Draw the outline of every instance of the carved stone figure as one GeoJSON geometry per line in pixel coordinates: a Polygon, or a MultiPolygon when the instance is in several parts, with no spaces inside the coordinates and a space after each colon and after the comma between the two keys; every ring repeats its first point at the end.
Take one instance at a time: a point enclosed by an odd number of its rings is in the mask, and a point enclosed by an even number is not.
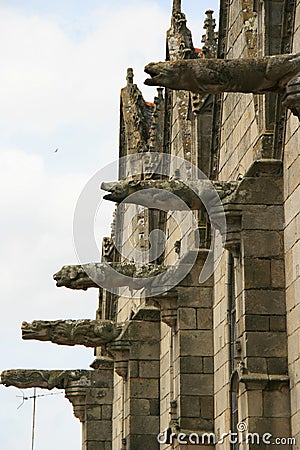
{"type": "Polygon", "coordinates": [[[82,265],[64,265],[60,271],[53,275],[53,277],[58,287],[65,287],[76,290],[78,289],[85,290],[89,288],[110,287],[116,287],[127,286],[139,289],[140,287],[139,279],[150,278],[164,272],[167,268],[153,264],[141,265],[123,262],[125,263],[93,263],[82,265]]]}
{"type": "Polygon", "coordinates": [[[1,373],[0,378],[0,383],[7,387],[14,386],[21,389],[32,388],[34,387],[51,390],[55,388],[62,389],[67,388],[71,381],[78,383],[82,386],[90,386],[90,377],[91,371],[87,370],[32,370],[16,369],[14,370],[6,370],[1,373]]]}
{"type": "Polygon", "coordinates": [[[167,180],[155,180],[129,181],[125,180],[109,183],[103,183],[100,188],[110,193],[105,195],[104,199],[119,203],[126,199],[126,203],[130,203],[139,204],[146,207],[160,209],[165,211],[174,210],[180,210],[189,208],[196,209],[202,208],[203,204],[199,197],[205,201],[212,199],[218,195],[221,200],[234,192],[237,186],[238,182],[211,182],[208,180],[183,181],[175,179],[167,180]],[[187,207],[183,207],[185,202],[187,207]]]}
{"type": "Polygon", "coordinates": [[[300,54],[287,54],[283,55],[269,56],[261,58],[254,58],[232,59],[227,60],[221,59],[200,59],[160,62],[158,63],[151,63],[146,66],[145,71],[152,77],[145,81],[145,84],[152,86],[162,86],[176,90],[187,90],[195,93],[208,94],[206,93],[216,94],[224,92],[233,92],[263,94],[269,92],[283,93],[288,82],[300,72],[300,54]]]}
{"type": "Polygon", "coordinates": [[[289,82],[286,88],[286,93],[284,98],[283,105],[291,110],[292,113],[300,119],[300,74],[299,74],[289,82]]]}
{"type": "Polygon", "coordinates": [[[123,324],[114,323],[113,321],[105,320],[94,320],[85,319],[81,320],[68,320],[46,321],[33,321],[32,323],[22,322],[22,338],[25,340],[33,339],[43,341],[50,341],[58,344],[71,346],[78,345],[83,345],[87,347],[97,347],[112,341],[116,339],[121,333],[123,329],[123,324]]]}
{"type": "Polygon", "coordinates": [[[87,290],[87,289],[92,287],[99,288],[99,285],[105,278],[102,268],[103,268],[103,263],[90,263],[83,265],[66,265],[61,268],[61,270],[54,274],[53,277],[56,282],[57,287],[61,287],[64,286],[73,289],[87,290]],[[98,279],[99,284],[96,284],[98,279]],[[89,273],[90,277],[86,274],[89,273]]]}

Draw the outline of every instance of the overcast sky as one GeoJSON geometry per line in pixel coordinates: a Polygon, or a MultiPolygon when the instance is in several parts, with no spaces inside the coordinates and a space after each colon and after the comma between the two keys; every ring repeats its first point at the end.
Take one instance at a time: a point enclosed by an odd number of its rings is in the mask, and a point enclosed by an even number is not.
{"type": "MultiPolygon", "coordinates": [[[[125,84],[127,67],[134,67],[135,79],[148,101],[153,99],[156,90],[142,86],[144,78],[143,67],[150,61],[165,60],[165,32],[170,23],[171,0],[50,0],[0,0],[0,51],[1,61],[0,85],[0,188],[1,226],[0,281],[2,311],[0,347],[0,370],[15,368],[87,368],[93,359],[93,351],[82,347],[65,347],[47,343],[21,340],[20,328],[22,320],[72,318],[94,318],[97,301],[97,291],[77,292],[56,288],[51,276],[63,265],[78,263],[73,245],[72,220],[77,198],[84,186],[95,172],[118,157],[119,91],[125,84]]],[[[80,450],[81,425],[73,416],[71,406],[62,394],[40,398],[37,403],[36,450],[51,450],[55,448],[67,450],[80,450]]],[[[18,410],[20,392],[16,389],[0,386],[0,448],[10,450],[30,450],[32,401],[28,401],[18,410]]],[[[183,8],[197,48],[201,46],[202,27],[205,9],[217,9],[217,1],[182,0],[183,8]]],[[[109,234],[109,215],[106,208],[102,215],[104,219],[97,231],[99,238],[109,234]]],[[[27,390],[25,395],[32,395],[32,390],[27,390]]]]}

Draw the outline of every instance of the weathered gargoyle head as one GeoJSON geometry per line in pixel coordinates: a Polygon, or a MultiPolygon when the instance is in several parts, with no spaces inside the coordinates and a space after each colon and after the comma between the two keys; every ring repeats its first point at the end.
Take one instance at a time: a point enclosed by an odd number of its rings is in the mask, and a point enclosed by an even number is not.
{"type": "Polygon", "coordinates": [[[30,323],[24,321],[22,324],[21,328],[22,332],[22,337],[24,340],[28,339],[49,340],[52,324],[52,322],[44,321],[34,321],[30,323]]]}
{"type": "Polygon", "coordinates": [[[68,287],[75,284],[76,279],[77,279],[81,276],[82,270],[81,266],[75,265],[64,265],[58,272],[53,275],[53,278],[56,282],[57,287],[65,286],[68,287]]]}
{"type": "Polygon", "coordinates": [[[164,63],[166,62],[159,62],[157,63],[151,62],[144,69],[146,73],[152,77],[145,80],[145,84],[149,86],[166,86],[171,89],[181,89],[178,86],[178,71],[174,69],[172,62],[164,63]]]}
{"type": "Polygon", "coordinates": [[[125,180],[121,180],[116,182],[103,182],[101,185],[101,189],[110,193],[106,194],[103,198],[107,200],[111,200],[119,203],[123,201],[128,196],[136,191],[135,187],[140,184],[140,180],[131,180],[129,181],[125,180]]]}
{"type": "Polygon", "coordinates": [[[66,265],[61,268],[61,270],[54,274],[53,277],[56,282],[56,287],[65,287],[76,290],[86,290],[92,287],[99,287],[99,283],[104,280],[105,276],[102,272],[101,266],[102,267],[101,263],[89,263],[91,264],[79,265],[66,265]]]}

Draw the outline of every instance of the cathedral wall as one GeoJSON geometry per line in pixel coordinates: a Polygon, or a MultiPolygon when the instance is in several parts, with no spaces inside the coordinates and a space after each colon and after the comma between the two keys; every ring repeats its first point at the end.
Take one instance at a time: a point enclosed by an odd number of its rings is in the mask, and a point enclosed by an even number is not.
{"type": "MultiPolygon", "coordinates": [[[[160,400],[160,412],[161,416],[160,429],[165,430],[169,427],[171,416],[170,417],[171,402],[174,396],[174,376],[173,371],[172,332],[170,327],[162,322],[161,337],[161,359],[160,400]]],[[[164,260],[166,265],[174,265],[178,259],[178,255],[175,251],[175,243],[181,239],[184,226],[184,222],[180,221],[180,228],[169,212],[168,213],[166,224],[166,233],[167,239],[165,251],[165,259],[164,260]]],[[[172,93],[172,110],[170,115],[171,121],[171,137],[170,148],[171,154],[180,158],[184,158],[182,134],[180,128],[180,114],[178,106],[178,100],[177,93],[172,93]]],[[[176,212],[177,218],[184,217],[184,213],[180,212],[176,212]]],[[[171,175],[175,175],[171,167],[171,175]]]]}
{"type": "MultiPolygon", "coordinates": [[[[218,439],[224,433],[230,430],[230,399],[229,395],[230,387],[230,375],[229,358],[230,352],[229,348],[230,344],[230,339],[228,331],[228,286],[226,281],[227,263],[227,253],[223,253],[220,263],[215,271],[214,276],[215,285],[214,294],[213,322],[214,326],[214,382],[215,414],[215,432],[218,439]]],[[[226,440],[220,447],[225,448],[229,448],[229,444],[226,440]]]]}
{"type": "MultiPolygon", "coordinates": [[[[285,245],[286,285],[288,348],[288,356],[291,396],[292,430],[292,435],[296,438],[298,443],[295,448],[300,448],[300,340],[300,234],[300,143],[299,122],[298,118],[289,113],[286,132],[286,143],[284,153],[284,167],[285,227],[284,233],[285,245]]],[[[295,22],[295,29],[293,49],[293,53],[300,52],[300,1],[298,1],[297,6],[295,22]]]]}
{"type": "MultiPolygon", "coordinates": [[[[219,179],[224,180],[237,179],[239,175],[244,175],[254,159],[254,153],[253,149],[258,137],[258,126],[255,111],[255,97],[251,94],[225,93],[223,99],[220,154],[219,165],[219,179]]],[[[249,56],[246,37],[244,30],[244,20],[241,0],[232,0],[229,9],[229,17],[227,39],[227,49],[226,58],[237,58],[249,56]]]]}
{"type": "MultiPolygon", "coordinates": [[[[222,99],[221,134],[220,139],[219,168],[218,180],[235,180],[244,175],[252,164],[255,158],[254,148],[259,136],[258,124],[255,109],[255,97],[251,94],[225,93],[222,99]]],[[[225,251],[215,272],[214,307],[214,382],[215,404],[215,432],[217,437],[231,430],[230,379],[232,371],[230,364],[230,338],[229,319],[230,303],[229,294],[230,290],[228,277],[229,269],[229,253],[225,251]]],[[[229,7],[228,24],[228,30],[226,44],[227,49],[226,58],[237,58],[249,56],[243,20],[242,5],[241,0],[232,0],[229,7]]],[[[223,449],[230,449],[230,444],[226,438],[224,443],[216,446],[223,449]]]]}

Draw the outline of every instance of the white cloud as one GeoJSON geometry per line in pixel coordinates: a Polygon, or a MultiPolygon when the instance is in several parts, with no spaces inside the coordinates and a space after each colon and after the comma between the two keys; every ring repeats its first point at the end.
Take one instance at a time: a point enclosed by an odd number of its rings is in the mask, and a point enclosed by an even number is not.
{"type": "MultiPolygon", "coordinates": [[[[0,171],[1,245],[0,272],[2,324],[0,334],[1,369],[21,367],[36,368],[57,368],[87,367],[93,358],[92,351],[84,348],[65,348],[46,343],[32,342],[22,342],[20,336],[20,325],[23,320],[87,317],[93,317],[97,302],[97,291],[84,294],[57,289],[51,276],[65,262],[76,262],[72,239],[72,216],[77,197],[86,179],[86,174],[74,174],[66,172],[60,175],[47,174],[40,156],[27,154],[17,149],[3,150],[0,153],[0,171]]],[[[50,397],[39,402],[39,433],[40,447],[49,450],[67,440],[65,429],[66,425],[72,432],[67,449],[80,448],[80,428],[73,418],[68,403],[62,398],[53,401],[50,397]],[[51,429],[51,421],[56,430],[53,436],[47,436],[47,430],[51,429]],[[57,415],[67,418],[59,423],[55,422],[57,415]]],[[[15,450],[23,449],[25,441],[30,444],[28,430],[30,426],[31,409],[27,403],[22,412],[16,411],[16,395],[21,394],[17,390],[1,388],[1,403],[7,407],[1,409],[0,420],[1,424],[0,447],[15,450]]]]}
{"type": "Polygon", "coordinates": [[[118,105],[119,89],[125,82],[128,60],[140,73],[140,81],[144,78],[143,67],[149,57],[158,57],[158,53],[163,57],[163,49],[161,42],[164,32],[166,17],[157,6],[141,2],[130,6],[125,5],[116,12],[104,7],[93,13],[92,31],[80,40],[72,40],[57,23],[44,17],[28,16],[7,8],[0,8],[0,48],[2,67],[0,75],[0,101],[6,108],[1,108],[0,119],[2,126],[14,133],[19,129],[39,133],[49,132],[58,127],[76,123],[82,126],[96,127],[110,122],[114,109],[107,105],[113,104],[118,105]],[[150,46],[152,55],[148,51],[150,46]]]}

